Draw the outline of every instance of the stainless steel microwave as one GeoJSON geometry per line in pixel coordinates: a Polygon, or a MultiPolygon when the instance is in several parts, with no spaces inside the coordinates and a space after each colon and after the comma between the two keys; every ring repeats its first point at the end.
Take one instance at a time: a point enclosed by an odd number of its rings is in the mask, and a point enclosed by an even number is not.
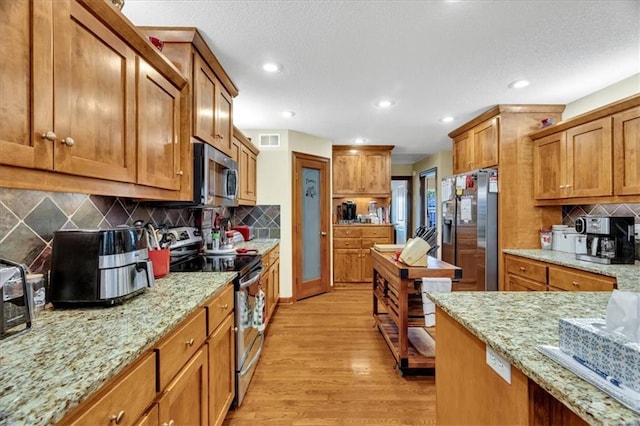
{"type": "Polygon", "coordinates": [[[238,206],[238,201],[239,182],[238,179],[238,166],[236,161],[208,144],[199,142],[193,143],[194,155],[194,203],[199,205],[210,206],[238,206]]]}

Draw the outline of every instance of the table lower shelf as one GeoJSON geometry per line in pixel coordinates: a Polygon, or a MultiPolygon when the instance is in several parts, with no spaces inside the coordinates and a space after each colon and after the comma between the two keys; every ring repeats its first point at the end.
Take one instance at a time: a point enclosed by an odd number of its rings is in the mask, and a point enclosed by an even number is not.
{"type": "Polygon", "coordinates": [[[400,353],[399,336],[398,329],[391,316],[385,313],[380,313],[375,317],[378,328],[385,340],[397,362],[398,369],[404,374],[427,374],[432,375],[435,371],[435,340],[433,336],[436,329],[417,326],[415,327],[409,327],[408,334],[414,339],[408,339],[407,346],[407,357],[401,357],[400,353]],[[421,346],[417,349],[416,345],[421,346]]]}

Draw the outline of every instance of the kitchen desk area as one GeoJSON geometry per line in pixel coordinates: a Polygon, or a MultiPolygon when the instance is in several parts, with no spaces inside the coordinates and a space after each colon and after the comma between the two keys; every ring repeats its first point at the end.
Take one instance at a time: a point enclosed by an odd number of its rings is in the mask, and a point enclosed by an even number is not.
{"type": "Polygon", "coordinates": [[[415,289],[415,280],[424,277],[433,277],[460,278],[461,269],[432,257],[427,257],[427,267],[412,267],[393,259],[395,251],[382,251],[374,247],[371,251],[373,266],[373,313],[378,329],[384,338],[396,361],[398,370],[403,374],[426,371],[432,373],[435,366],[435,356],[433,352],[435,344],[435,327],[425,328],[421,294],[421,288],[415,289]],[[415,335],[414,345],[410,341],[412,331],[423,335],[415,335]]]}

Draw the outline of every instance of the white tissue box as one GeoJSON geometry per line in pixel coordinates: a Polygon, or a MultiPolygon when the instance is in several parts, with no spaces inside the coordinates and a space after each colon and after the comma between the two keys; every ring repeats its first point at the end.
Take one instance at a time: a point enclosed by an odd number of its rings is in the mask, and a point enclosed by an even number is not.
{"type": "Polygon", "coordinates": [[[609,333],[606,329],[605,319],[569,318],[559,320],[559,345],[561,350],[571,356],[575,356],[583,360],[591,367],[599,370],[640,393],[640,344],[634,342],[623,336],[609,333]]]}

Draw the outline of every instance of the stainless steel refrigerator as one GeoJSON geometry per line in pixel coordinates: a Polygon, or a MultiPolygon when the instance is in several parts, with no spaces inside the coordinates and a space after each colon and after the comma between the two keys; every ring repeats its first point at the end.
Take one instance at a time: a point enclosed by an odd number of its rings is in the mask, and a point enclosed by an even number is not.
{"type": "Polygon", "coordinates": [[[498,175],[496,170],[488,169],[481,169],[442,179],[442,260],[462,268],[462,278],[453,288],[459,290],[498,290],[498,175]]]}

